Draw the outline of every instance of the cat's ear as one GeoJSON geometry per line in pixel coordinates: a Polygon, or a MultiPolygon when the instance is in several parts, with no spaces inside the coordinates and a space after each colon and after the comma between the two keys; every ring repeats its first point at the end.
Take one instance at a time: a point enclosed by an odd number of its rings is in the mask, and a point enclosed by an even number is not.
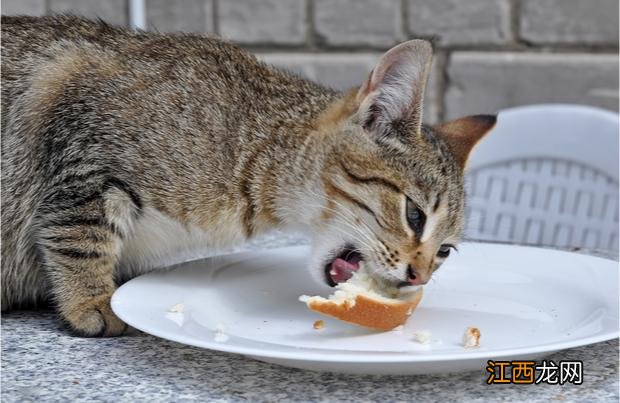
{"type": "Polygon", "coordinates": [[[460,167],[464,169],[468,158],[473,148],[486,134],[492,130],[496,123],[497,118],[493,115],[475,115],[454,120],[434,126],[436,135],[442,139],[448,147],[455,158],[460,167]]]}
{"type": "Polygon", "coordinates": [[[395,122],[404,120],[413,125],[414,134],[420,134],[422,119],[422,105],[424,93],[432,61],[432,45],[426,40],[412,40],[398,45],[387,52],[380,59],[367,80],[358,91],[357,100],[359,104],[358,115],[364,128],[378,137],[382,137],[390,133],[390,126],[395,122]]]}

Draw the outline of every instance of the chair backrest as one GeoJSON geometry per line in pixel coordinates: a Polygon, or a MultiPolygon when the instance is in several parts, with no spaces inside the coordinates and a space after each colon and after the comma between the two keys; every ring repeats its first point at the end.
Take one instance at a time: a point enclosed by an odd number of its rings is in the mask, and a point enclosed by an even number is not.
{"type": "Polygon", "coordinates": [[[466,238],[566,247],[580,247],[618,252],[618,210],[619,118],[618,114],[586,106],[551,104],[512,108],[499,112],[497,128],[476,147],[469,161],[466,182],[468,193],[466,238]]]}

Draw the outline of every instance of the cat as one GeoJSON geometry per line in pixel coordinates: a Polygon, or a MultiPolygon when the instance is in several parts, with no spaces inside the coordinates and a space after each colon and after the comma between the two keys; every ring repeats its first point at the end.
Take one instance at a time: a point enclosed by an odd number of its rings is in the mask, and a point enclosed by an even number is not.
{"type": "Polygon", "coordinates": [[[110,299],[119,281],[158,267],[177,250],[232,245],[277,228],[306,228],[312,235],[312,256],[308,265],[316,279],[331,285],[347,279],[359,260],[365,261],[376,280],[400,286],[425,284],[460,240],[464,217],[463,169],[472,148],[495,125],[495,115],[475,115],[432,126],[422,123],[423,97],[432,59],[432,45],[425,40],[411,40],[386,51],[360,87],[341,93],[264,64],[239,47],[216,38],[193,35],[138,32],[72,16],[30,17],[2,17],[2,310],[52,300],[60,316],[78,336],[117,336],[127,327],[110,309],[110,299]]]}

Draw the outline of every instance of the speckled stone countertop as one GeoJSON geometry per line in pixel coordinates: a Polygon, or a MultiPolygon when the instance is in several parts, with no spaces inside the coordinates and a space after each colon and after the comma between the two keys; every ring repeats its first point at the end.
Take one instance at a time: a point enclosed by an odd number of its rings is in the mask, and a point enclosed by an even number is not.
{"type": "MultiPolygon", "coordinates": [[[[164,340],[136,331],[124,337],[103,339],[88,339],[74,337],[55,321],[55,313],[44,310],[4,313],[1,322],[1,402],[54,401],[222,401],[382,401],[580,401],[587,402],[600,401],[619,402],[618,340],[562,351],[548,357],[556,362],[566,360],[582,360],[584,369],[582,385],[565,384],[561,385],[487,385],[485,367],[479,371],[453,374],[408,376],[364,376],[314,372],[277,366],[260,362],[238,355],[205,350],[164,340]]],[[[294,243],[271,240],[261,245],[273,246],[294,243]]]]}

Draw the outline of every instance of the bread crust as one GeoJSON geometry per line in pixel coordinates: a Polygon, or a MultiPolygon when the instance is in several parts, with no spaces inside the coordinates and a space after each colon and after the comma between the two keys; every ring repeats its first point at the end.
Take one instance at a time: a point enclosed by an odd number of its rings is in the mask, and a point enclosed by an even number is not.
{"type": "Polygon", "coordinates": [[[393,302],[389,302],[373,299],[363,295],[357,295],[353,304],[348,299],[341,302],[325,299],[308,301],[307,305],[309,309],[335,318],[344,321],[377,330],[390,330],[405,323],[409,316],[419,303],[422,297],[423,293],[421,288],[412,295],[410,300],[402,300],[394,299],[393,302]]]}

